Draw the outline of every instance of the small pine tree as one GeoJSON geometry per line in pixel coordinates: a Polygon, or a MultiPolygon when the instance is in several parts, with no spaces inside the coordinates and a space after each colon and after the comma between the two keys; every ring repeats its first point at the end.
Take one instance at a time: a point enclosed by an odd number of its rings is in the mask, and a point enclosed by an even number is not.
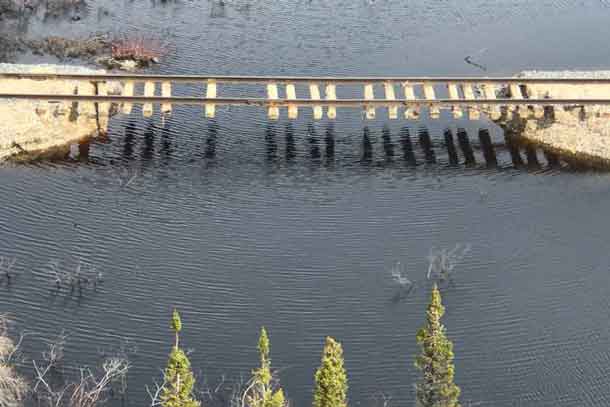
{"type": "Polygon", "coordinates": [[[341,344],[330,337],[327,337],[324,348],[320,367],[318,369],[315,374],[315,389],[313,407],[347,407],[347,396],[348,384],[347,375],[344,367],[343,352],[341,344]]]}
{"type": "Polygon", "coordinates": [[[460,407],[459,401],[460,389],[454,382],[455,368],[453,362],[454,357],[452,344],[445,334],[445,329],[440,320],[444,314],[445,310],[442,304],[440,292],[435,284],[432,290],[431,301],[427,308],[427,324],[417,333],[417,340],[423,351],[416,358],[415,365],[423,374],[423,379],[416,384],[416,407],[460,407]]]}
{"type": "Polygon", "coordinates": [[[171,326],[175,334],[175,343],[170,354],[167,366],[164,373],[165,379],[165,384],[160,399],[163,407],[199,407],[200,403],[193,398],[193,390],[195,379],[191,369],[191,365],[187,356],[183,350],[179,348],[179,336],[182,326],[179,313],[174,309],[171,326]]]}
{"type": "Polygon", "coordinates": [[[273,378],[271,370],[270,349],[270,344],[266,329],[262,327],[258,344],[258,348],[260,356],[260,368],[253,370],[253,375],[251,391],[247,398],[249,407],[284,407],[286,403],[282,388],[275,389],[272,382],[273,378]]]}
{"type": "Polygon", "coordinates": [[[179,334],[182,328],[182,325],[180,316],[177,310],[175,309],[174,309],[172,317],[171,325],[171,329],[175,332],[175,347],[178,348],[179,344],[179,334]]]}

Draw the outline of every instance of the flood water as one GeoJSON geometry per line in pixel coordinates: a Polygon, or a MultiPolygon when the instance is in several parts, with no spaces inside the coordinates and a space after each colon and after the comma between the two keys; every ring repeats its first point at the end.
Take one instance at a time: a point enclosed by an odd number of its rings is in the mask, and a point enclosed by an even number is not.
{"type": "MultiPolygon", "coordinates": [[[[423,324],[430,285],[426,280],[429,250],[469,243],[471,250],[457,266],[453,284],[442,289],[447,311],[444,321],[456,352],[456,381],[462,390],[463,406],[606,406],[610,403],[609,244],[605,237],[610,227],[606,199],[610,199],[610,173],[579,170],[539,148],[521,148],[522,165],[513,158],[500,128],[490,122],[455,121],[444,113],[440,120],[403,121],[363,120],[360,111],[340,111],[337,122],[314,122],[306,111],[296,122],[267,123],[264,111],[253,109],[220,109],[215,121],[208,121],[196,108],[179,108],[164,125],[158,117],[144,119],[138,114],[113,119],[109,136],[73,148],[69,156],[0,167],[0,255],[17,258],[15,269],[23,274],[0,286],[0,311],[13,314],[18,328],[31,332],[24,345],[27,359],[43,348],[42,340],[65,330],[69,335],[65,362],[72,366],[95,363],[101,350],[116,349],[126,338],[133,346],[128,405],[147,403],[144,387],[160,375],[172,340],[168,322],[173,306],[183,313],[184,339],[200,382],[214,387],[224,374],[228,382],[248,374],[257,362],[256,341],[261,324],[270,331],[273,360],[287,395],[297,407],[309,404],[324,337],[331,334],[343,343],[352,405],[375,406],[380,393],[392,397],[391,405],[411,405],[414,398],[416,331],[423,324]],[[103,281],[95,290],[55,292],[48,264],[53,260],[68,270],[82,260],[103,272],[103,281]],[[454,139],[463,127],[473,147],[475,163],[467,166],[461,149],[454,165],[443,134],[449,128],[454,139]],[[389,271],[398,261],[418,287],[405,296],[389,271]],[[479,140],[479,129],[489,130],[498,165],[488,165],[479,140]]],[[[33,18],[21,27],[31,38],[52,34],[79,36],[98,31],[145,32],[168,41],[169,55],[154,71],[173,73],[320,75],[465,74],[511,75],[523,69],[607,69],[610,5],[605,1],[308,1],[302,2],[216,1],[91,1],[75,22],[70,15],[48,21],[33,18]],[[486,68],[486,72],[463,61],[466,56],[486,68]]]]}

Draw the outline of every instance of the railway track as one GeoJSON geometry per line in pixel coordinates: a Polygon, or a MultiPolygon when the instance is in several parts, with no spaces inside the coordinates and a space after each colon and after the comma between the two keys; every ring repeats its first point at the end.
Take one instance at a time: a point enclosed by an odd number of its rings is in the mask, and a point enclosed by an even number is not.
{"type": "Polygon", "coordinates": [[[335,119],[338,108],[363,108],[367,119],[375,119],[377,108],[387,108],[388,119],[399,119],[399,108],[406,119],[419,117],[420,109],[427,108],[432,119],[438,117],[441,109],[450,109],[456,119],[466,113],[470,119],[477,119],[481,111],[496,119],[507,116],[506,111],[524,115],[543,116],[545,106],[610,106],[610,78],[435,77],[415,77],[405,76],[383,77],[239,76],[165,75],[131,74],[15,73],[0,73],[0,81],[31,81],[31,92],[24,93],[10,92],[10,86],[1,87],[0,99],[82,103],[91,102],[105,106],[122,103],[124,113],[130,113],[133,104],[142,104],[144,116],[151,116],[154,110],[153,105],[161,105],[161,113],[170,114],[174,105],[196,105],[204,107],[205,117],[214,118],[217,106],[230,105],[258,106],[267,108],[269,119],[276,120],[280,118],[280,108],[287,108],[288,119],[297,119],[300,108],[311,108],[314,120],[321,120],[325,115],[330,119],[335,119]],[[36,84],[44,81],[63,81],[76,84],[71,93],[48,93],[36,91],[36,84]],[[119,84],[120,92],[108,93],[109,83],[119,84]],[[240,95],[220,96],[225,86],[240,95]],[[189,94],[195,93],[202,96],[184,95],[184,89],[176,92],[177,87],[190,86],[189,94]],[[89,90],[84,92],[79,84],[85,84],[89,90]],[[143,84],[140,96],[136,91],[143,84]]]}

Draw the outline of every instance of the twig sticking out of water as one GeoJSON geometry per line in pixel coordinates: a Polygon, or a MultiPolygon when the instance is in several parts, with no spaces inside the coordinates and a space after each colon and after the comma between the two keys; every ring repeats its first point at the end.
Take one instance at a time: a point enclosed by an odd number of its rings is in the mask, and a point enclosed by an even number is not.
{"type": "Polygon", "coordinates": [[[408,277],[406,271],[403,273],[404,269],[399,261],[391,268],[391,274],[393,279],[396,283],[402,287],[410,287],[414,284],[408,277]]]}
{"type": "Polygon", "coordinates": [[[126,170],[113,170],[112,178],[116,179],[120,189],[124,189],[126,188],[139,178],[139,174],[137,170],[132,172],[128,169],[126,170]]]}
{"type": "Polygon", "coordinates": [[[464,59],[465,62],[482,70],[483,71],[487,71],[487,68],[484,66],[477,63],[473,61],[471,56],[466,56],[464,59]]]}
{"type": "Polygon", "coordinates": [[[394,296],[392,300],[393,302],[397,302],[407,297],[411,292],[415,288],[416,282],[409,279],[403,265],[399,262],[397,262],[390,271],[393,280],[400,288],[398,292],[394,296]]]}
{"type": "MultiPolygon", "coordinates": [[[[478,68],[482,70],[483,71],[487,71],[487,67],[473,61],[473,56],[472,55],[468,55],[463,59],[466,63],[478,68]]],[[[486,52],[487,50],[488,49],[484,48],[474,54],[474,58],[477,58],[486,52]]]]}
{"type": "Polygon", "coordinates": [[[47,345],[47,350],[42,353],[43,360],[50,366],[57,369],[63,364],[65,346],[67,341],[68,335],[62,330],[58,336],[50,340],[43,340],[47,345]]]}
{"type": "Polygon", "coordinates": [[[49,263],[50,272],[55,288],[59,290],[64,286],[69,287],[72,292],[75,289],[82,290],[90,287],[94,288],[103,281],[103,275],[101,271],[97,270],[94,266],[88,265],[80,261],[73,270],[61,269],[58,261],[53,261],[49,263]]]}
{"type": "Polygon", "coordinates": [[[17,276],[19,274],[12,270],[17,261],[16,257],[12,258],[5,257],[0,255],[0,278],[5,278],[9,283],[12,278],[17,276]]]}

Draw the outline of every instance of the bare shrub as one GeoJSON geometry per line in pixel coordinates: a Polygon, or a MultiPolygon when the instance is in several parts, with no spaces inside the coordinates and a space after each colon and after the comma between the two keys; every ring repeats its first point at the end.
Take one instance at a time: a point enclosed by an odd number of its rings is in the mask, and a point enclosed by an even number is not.
{"type": "Polygon", "coordinates": [[[17,272],[12,269],[16,263],[17,259],[15,258],[11,258],[3,256],[0,256],[0,279],[5,278],[9,282],[13,277],[17,276],[17,272]]]}
{"type": "Polygon", "coordinates": [[[60,263],[56,261],[51,261],[48,265],[48,269],[54,285],[57,289],[61,289],[62,287],[66,287],[73,291],[77,288],[81,293],[83,289],[94,288],[103,281],[103,274],[95,267],[89,264],[79,261],[75,268],[69,268],[61,267],[60,263]]]}
{"type": "Polygon", "coordinates": [[[393,279],[399,286],[404,287],[410,287],[414,284],[408,277],[406,271],[401,262],[397,262],[391,269],[391,274],[393,279]]]}
{"type": "Polygon", "coordinates": [[[46,344],[47,342],[48,349],[42,353],[43,359],[51,366],[57,369],[62,365],[64,357],[64,351],[68,336],[66,335],[64,331],[62,331],[57,337],[52,340],[45,340],[46,344]]]}
{"type": "Polygon", "coordinates": [[[162,371],[164,379],[162,383],[160,384],[157,382],[154,383],[154,388],[152,388],[147,385],[145,387],[150,399],[150,407],[156,407],[161,406],[161,396],[167,384],[167,380],[165,378],[164,372],[162,371]]]}
{"type": "Polygon", "coordinates": [[[112,383],[127,375],[130,365],[128,361],[117,356],[106,358],[98,369],[80,368],[76,377],[73,381],[60,385],[53,385],[50,379],[51,371],[48,364],[45,368],[39,367],[37,363],[33,361],[34,370],[36,375],[35,396],[39,403],[48,407],[95,407],[104,403],[108,398],[112,388],[112,383]]]}
{"type": "Polygon", "coordinates": [[[207,407],[244,407],[244,396],[251,383],[245,380],[243,376],[234,381],[226,380],[226,376],[222,375],[217,382],[212,384],[204,383],[203,390],[199,391],[203,405],[207,407]]]}
{"type": "MultiPolygon", "coordinates": [[[[127,339],[123,339],[117,351],[101,351],[99,352],[103,359],[108,360],[121,360],[128,364],[129,364],[129,355],[137,353],[137,347],[127,339]]],[[[122,397],[126,396],[128,388],[127,371],[123,374],[115,376],[110,383],[112,392],[117,393],[122,397]]]]}
{"type": "MultiPolygon", "coordinates": [[[[42,357],[41,366],[40,369],[34,360],[33,362],[39,377],[43,378],[56,373],[59,371],[63,364],[65,346],[67,339],[67,335],[62,331],[57,337],[49,340],[44,340],[48,348],[42,352],[42,357]]],[[[34,393],[38,392],[39,385],[43,384],[41,380],[37,380],[33,388],[34,393]]]]}
{"type": "Polygon", "coordinates": [[[431,250],[428,256],[429,265],[427,275],[428,280],[443,281],[450,281],[454,273],[455,268],[460,261],[468,254],[471,248],[469,244],[464,245],[458,244],[452,249],[431,250]]]}

